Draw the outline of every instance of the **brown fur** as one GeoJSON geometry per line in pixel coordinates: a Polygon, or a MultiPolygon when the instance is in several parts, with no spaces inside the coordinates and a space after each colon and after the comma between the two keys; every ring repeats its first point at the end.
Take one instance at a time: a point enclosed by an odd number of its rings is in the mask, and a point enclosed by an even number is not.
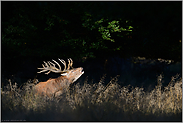
{"type": "Polygon", "coordinates": [[[76,68],[72,69],[67,72],[68,74],[65,76],[61,76],[55,79],[50,79],[45,82],[41,82],[36,85],[34,89],[35,89],[37,95],[49,96],[49,97],[53,96],[57,96],[62,93],[64,89],[68,88],[70,84],[74,82],[83,74],[82,69],[84,68],[79,67],[81,68],[76,68]]]}

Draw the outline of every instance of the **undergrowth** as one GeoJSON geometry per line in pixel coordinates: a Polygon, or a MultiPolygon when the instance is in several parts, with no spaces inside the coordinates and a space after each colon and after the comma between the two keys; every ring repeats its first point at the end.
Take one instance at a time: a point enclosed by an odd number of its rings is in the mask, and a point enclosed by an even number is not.
{"type": "Polygon", "coordinates": [[[118,84],[118,76],[112,78],[110,82],[106,85],[104,83],[105,76],[102,77],[100,81],[96,84],[88,84],[86,79],[84,85],[81,85],[78,83],[72,86],[61,95],[56,98],[52,98],[35,96],[32,90],[35,84],[32,84],[39,82],[36,80],[29,80],[22,88],[18,88],[17,84],[12,84],[10,79],[8,85],[1,89],[1,121],[182,121],[182,79],[178,75],[173,77],[171,81],[167,87],[162,87],[162,74],[157,79],[157,85],[152,91],[146,92],[142,88],[126,86],[122,87],[118,84]]]}

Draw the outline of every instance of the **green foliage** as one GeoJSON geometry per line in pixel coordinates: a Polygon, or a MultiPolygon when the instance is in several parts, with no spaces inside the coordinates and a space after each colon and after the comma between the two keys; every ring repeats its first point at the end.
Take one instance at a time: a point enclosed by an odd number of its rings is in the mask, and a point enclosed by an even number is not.
{"type": "Polygon", "coordinates": [[[167,4],[159,2],[160,3],[152,2],[111,2],[48,2],[24,2],[12,2],[12,5],[7,2],[2,2],[3,9],[2,10],[2,46],[7,48],[3,48],[3,53],[7,53],[10,49],[13,51],[12,56],[17,56],[18,53],[24,56],[51,57],[58,57],[61,53],[65,57],[76,57],[76,52],[78,57],[96,57],[99,51],[106,52],[105,54],[109,54],[105,51],[109,51],[111,55],[118,53],[122,55],[133,55],[131,56],[140,55],[158,57],[172,57],[172,55],[166,55],[171,53],[175,54],[178,53],[176,57],[181,57],[180,49],[181,31],[180,25],[181,23],[181,5],[177,2],[166,2],[167,4]],[[7,7],[13,10],[13,13],[7,13],[8,17],[5,14],[7,7]],[[172,21],[168,18],[175,18],[172,21]],[[158,53],[163,50],[165,52],[158,53]],[[148,50],[153,48],[153,51],[148,50]]]}
{"type": "MultiPolygon", "coordinates": [[[[120,29],[119,26],[119,21],[113,20],[112,22],[108,22],[108,26],[106,27],[102,27],[104,26],[99,27],[98,31],[102,34],[102,38],[105,40],[110,40],[111,42],[115,42],[114,39],[111,39],[111,34],[110,33],[118,32],[125,31],[131,31],[133,30],[129,30],[133,28],[132,26],[128,26],[128,28],[127,29],[122,27],[120,29]]],[[[101,23],[101,19],[100,21],[97,23],[101,23]]],[[[127,20],[126,22],[128,22],[127,20]]]]}

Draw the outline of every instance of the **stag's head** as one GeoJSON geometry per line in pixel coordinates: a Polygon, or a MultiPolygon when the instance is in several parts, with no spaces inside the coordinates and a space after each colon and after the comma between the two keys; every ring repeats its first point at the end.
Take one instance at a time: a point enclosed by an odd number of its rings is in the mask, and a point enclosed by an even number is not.
{"type": "Polygon", "coordinates": [[[64,70],[61,70],[61,66],[54,60],[52,60],[53,62],[48,61],[47,63],[44,61],[43,61],[45,64],[46,65],[42,64],[43,68],[37,68],[42,70],[41,71],[37,73],[39,73],[48,71],[48,72],[44,74],[49,74],[50,72],[59,73],[63,76],[69,79],[71,79],[72,82],[74,82],[83,74],[84,74],[83,68],[82,67],[76,68],[74,68],[72,67],[73,63],[72,59],[70,57],[68,60],[68,67],[66,66],[66,62],[62,59],[57,59],[62,63],[63,63],[64,66],[64,70]],[[55,66],[56,65],[60,68],[56,68],[55,66]]]}

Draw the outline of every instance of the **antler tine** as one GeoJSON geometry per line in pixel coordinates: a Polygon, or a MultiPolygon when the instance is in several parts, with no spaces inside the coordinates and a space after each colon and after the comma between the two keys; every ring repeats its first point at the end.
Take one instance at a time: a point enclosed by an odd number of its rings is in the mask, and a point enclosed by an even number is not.
{"type": "MultiPolygon", "coordinates": [[[[52,69],[52,72],[54,69],[58,71],[58,69],[55,67],[55,64],[49,61],[48,61],[48,64],[49,64],[50,68],[52,69]],[[53,64],[51,65],[51,64],[53,64]],[[52,65],[54,65],[52,66],[52,65]]],[[[51,70],[48,71],[47,73],[44,73],[48,75],[51,72],[51,70]]]]}
{"type": "Polygon", "coordinates": [[[48,71],[48,72],[44,74],[49,74],[51,72],[60,73],[65,72],[61,70],[61,66],[55,61],[53,60],[59,67],[59,69],[55,67],[55,64],[49,61],[47,63],[44,61],[43,60],[44,64],[42,64],[43,68],[37,68],[42,70],[41,71],[36,73],[40,73],[48,71]]]}
{"type": "Polygon", "coordinates": [[[70,58],[69,58],[71,62],[70,67],[73,68],[72,66],[73,64],[73,60],[70,58]]]}
{"type": "Polygon", "coordinates": [[[48,63],[51,69],[56,70],[58,71],[59,69],[55,67],[55,64],[49,61],[48,62],[48,63]],[[52,65],[51,66],[51,64],[52,64],[52,65]]]}
{"type": "Polygon", "coordinates": [[[73,62],[71,58],[69,58],[68,61],[69,62],[67,70],[68,69],[69,71],[70,67],[72,67],[73,62]]]}
{"type": "Polygon", "coordinates": [[[48,75],[51,71],[46,72],[48,73],[44,73],[48,75]]]}
{"type": "Polygon", "coordinates": [[[61,70],[61,65],[60,67],[59,63],[52,59],[53,62],[49,61],[48,62],[42,61],[45,63],[41,65],[44,67],[42,68],[37,68],[41,70],[42,71],[36,73],[40,73],[48,71],[48,72],[44,74],[49,74],[51,72],[60,73],[64,74],[62,73],[68,72],[66,71],[70,69],[70,67],[72,67],[73,62],[71,58],[69,58],[68,61],[68,67],[67,69],[66,62],[62,59],[57,59],[62,62],[60,63],[63,63],[64,67],[64,70],[61,70]],[[59,68],[56,68],[55,66],[56,64],[58,65],[59,68]],[[54,63],[55,63],[56,63],[55,65],[54,63]]]}
{"type": "Polygon", "coordinates": [[[45,67],[44,64],[42,64],[43,68],[45,67]]]}
{"type": "Polygon", "coordinates": [[[44,64],[42,64],[43,68],[37,68],[39,69],[43,69],[42,71],[41,71],[37,73],[40,73],[48,70],[45,70],[46,67],[48,67],[48,65],[44,60],[43,62],[44,62],[46,66],[45,68],[44,64]]]}
{"type": "Polygon", "coordinates": [[[48,67],[48,65],[44,60],[43,62],[45,63],[46,67],[48,67]]]}
{"type": "Polygon", "coordinates": [[[68,66],[67,70],[71,69],[70,68],[70,60],[68,58],[68,66]]]}
{"type": "Polygon", "coordinates": [[[66,63],[63,59],[59,59],[64,65],[64,70],[63,71],[67,70],[66,69],[66,63]]]}
{"type": "Polygon", "coordinates": [[[50,63],[50,61],[47,62],[50,67],[52,67],[50,63]]]}
{"type": "MultiPolygon", "coordinates": [[[[39,72],[36,73],[41,73],[46,71],[48,71],[44,69],[44,70],[43,70],[39,72]]],[[[44,68],[37,68],[39,69],[43,69],[44,68]]]]}
{"type": "Polygon", "coordinates": [[[61,66],[57,63],[59,62],[56,62],[56,61],[52,59],[52,61],[53,61],[59,66],[59,70],[61,70],[61,66]]]}

